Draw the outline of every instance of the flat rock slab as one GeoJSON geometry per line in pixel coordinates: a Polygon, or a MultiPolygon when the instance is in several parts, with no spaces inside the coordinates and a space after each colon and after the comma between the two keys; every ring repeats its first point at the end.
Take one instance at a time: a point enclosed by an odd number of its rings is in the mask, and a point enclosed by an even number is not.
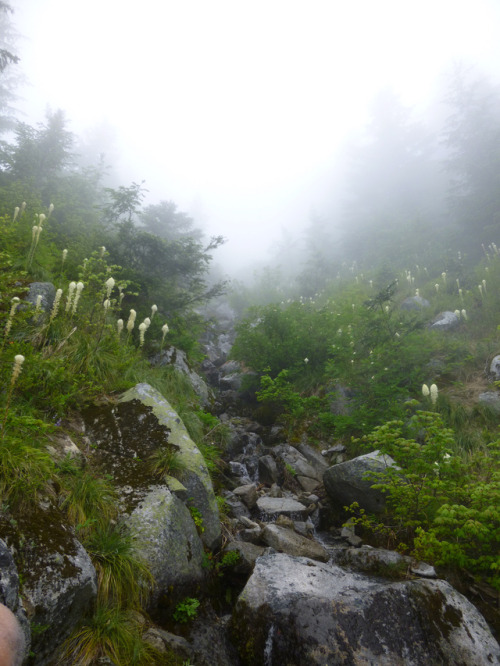
{"type": "Polygon", "coordinates": [[[257,507],[261,513],[269,516],[273,519],[282,514],[292,517],[295,516],[299,519],[303,519],[307,517],[308,513],[307,507],[295,500],[288,498],[260,497],[257,501],[257,507]]]}
{"type": "Polygon", "coordinates": [[[307,538],[297,533],[291,529],[274,524],[268,524],[264,529],[262,533],[262,539],[264,543],[278,551],[286,553],[290,555],[306,557],[324,562],[329,561],[329,555],[323,546],[317,542],[307,538]]]}

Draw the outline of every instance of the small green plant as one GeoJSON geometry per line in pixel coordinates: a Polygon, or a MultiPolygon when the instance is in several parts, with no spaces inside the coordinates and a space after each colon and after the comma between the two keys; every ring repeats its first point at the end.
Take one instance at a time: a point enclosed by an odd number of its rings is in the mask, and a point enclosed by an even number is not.
{"type": "Polygon", "coordinates": [[[293,477],[296,477],[297,473],[293,466],[291,464],[287,463],[285,463],[284,468],[285,466],[285,470],[293,477]]]}
{"type": "Polygon", "coordinates": [[[149,467],[153,475],[162,478],[169,475],[172,476],[180,477],[185,469],[185,463],[178,449],[170,445],[162,446],[155,450],[148,460],[149,467]]]}
{"type": "MultiPolygon", "coordinates": [[[[188,506],[191,516],[199,534],[202,534],[205,530],[202,513],[199,509],[191,504],[188,506]]],[[[193,498],[190,498],[191,502],[193,498]]]]}
{"type": "Polygon", "coordinates": [[[197,615],[199,606],[200,606],[200,601],[195,598],[187,597],[178,603],[174,612],[173,615],[174,620],[180,623],[186,623],[194,619],[197,615]]]}

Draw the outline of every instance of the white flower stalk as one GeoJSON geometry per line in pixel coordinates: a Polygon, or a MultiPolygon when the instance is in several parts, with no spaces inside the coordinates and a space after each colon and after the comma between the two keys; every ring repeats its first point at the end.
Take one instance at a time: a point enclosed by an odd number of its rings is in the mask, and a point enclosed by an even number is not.
{"type": "Polygon", "coordinates": [[[23,361],[24,363],[25,357],[19,354],[14,357],[14,363],[11,377],[9,390],[5,407],[3,420],[2,427],[2,442],[5,435],[5,427],[9,410],[10,403],[14,387],[15,384],[21,372],[23,361]]]}
{"type": "Polygon", "coordinates": [[[69,283],[65,312],[67,313],[70,311],[75,293],[76,288],[77,284],[73,281],[69,283]]]}
{"type": "Polygon", "coordinates": [[[169,328],[167,323],[165,323],[162,327],[162,336],[161,347],[159,348],[163,348],[162,347],[166,336],[169,331],[169,328]]]}
{"type": "Polygon", "coordinates": [[[35,308],[35,312],[36,314],[40,313],[41,309],[42,301],[42,295],[40,294],[38,294],[36,298],[35,308]]]}
{"type": "Polygon", "coordinates": [[[430,395],[430,391],[428,386],[425,384],[423,384],[422,387],[422,394],[424,397],[428,397],[430,395]]]}
{"type": "Polygon", "coordinates": [[[460,282],[458,278],[456,280],[457,287],[460,291],[460,282]]]}
{"type": "Polygon", "coordinates": [[[421,296],[420,295],[420,294],[418,287],[415,291],[416,298],[417,297],[421,296]]]}
{"type": "Polygon", "coordinates": [[[115,280],[111,277],[105,282],[107,299],[109,299],[112,291],[115,285],[115,280]]]}
{"type": "Polygon", "coordinates": [[[158,309],[156,305],[152,305],[151,308],[151,320],[153,319],[158,309]]]}
{"type": "Polygon", "coordinates": [[[102,246],[99,248],[100,252],[100,258],[103,258],[106,251],[106,247],[104,246],[102,246]]]}
{"type": "Polygon", "coordinates": [[[460,317],[460,312],[457,308],[454,312],[454,314],[458,317],[460,317]]]}
{"type": "Polygon", "coordinates": [[[14,362],[10,385],[13,386],[17,380],[21,372],[22,366],[25,360],[24,356],[19,354],[14,357],[14,362]]]}
{"type": "Polygon", "coordinates": [[[304,358],[304,362],[306,365],[310,362],[309,361],[308,357],[306,357],[304,358]]]}
{"type": "Polygon", "coordinates": [[[61,298],[63,291],[62,289],[57,289],[51,313],[50,317],[49,322],[50,323],[54,320],[58,313],[61,298]]]}
{"type": "Polygon", "coordinates": [[[22,202],[21,207],[21,215],[23,214],[26,208],[26,202],[22,202]]]}
{"type": "Polygon", "coordinates": [[[436,283],[434,286],[435,291],[436,289],[436,293],[439,293],[439,286],[437,282],[436,283]]]}
{"type": "Polygon", "coordinates": [[[484,278],[482,281],[482,285],[485,293],[487,292],[486,285],[486,281],[484,278]]]}
{"type": "Polygon", "coordinates": [[[66,260],[68,252],[68,250],[67,249],[63,249],[62,254],[62,265],[63,267],[66,260]]]}
{"type": "Polygon", "coordinates": [[[36,239],[38,230],[38,225],[33,225],[32,228],[32,243],[34,243],[36,239]]]}
{"type": "Polygon", "coordinates": [[[103,306],[106,312],[110,307],[111,305],[111,301],[108,299],[107,299],[103,302],[103,306]]]}
{"type": "Polygon", "coordinates": [[[11,329],[15,312],[20,303],[20,299],[17,297],[13,297],[11,301],[11,306],[8,319],[6,324],[5,329],[4,337],[7,337],[11,329]]]}
{"type": "Polygon", "coordinates": [[[464,302],[463,294],[463,290],[461,288],[458,290],[459,296],[459,297],[462,303],[464,302]]]}
{"type": "Polygon", "coordinates": [[[446,284],[446,280],[447,276],[446,272],[442,272],[441,276],[444,284],[446,284]]]}
{"type": "Polygon", "coordinates": [[[478,287],[481,297],[483,297],[483,288],[481,283],[479,286],[478,284],[478,287]]]}
{"type": "Polygon", "coordinates": [[[38,218],[39,222],[39,226],[42,226],[43,223],[46,219],[46,215],[42,213],[41,213],[38,218]]]}
{"type": "Polygon", "coordinates": [[[144,339],[147,328],[146,324],[143,322],[139,325],[140,339],[139,345],[141,348],[144,344],[144,339]]]}
{"type": "Polygon", "coordinates": [[[438,397],[438,388],[436,384],[432,384],[430,387],[430,398],[433,405],[435,405],[437,401],[438,397]]]}
{"type": "Polygon", "coordinates": [[[133,329],[135,324],[136,315],[136,311],[132,309],[131,308],[130,312],[126,327],[129,335],[133,329]]]}
{"type": "Polygon", "coordinates": [[[121,306],[123,300],[125,296],[125,294],[122,290],[122,292],[120,292],[119,297],[119,305],[121,306]]]}
{"type": "Polygon", "coordinates": [[[465,321],[466,319],[467,321],[467,313],[465,309],[462,309],[461,311],[461,315],[465,321]]]}
{"type": "Polygon", "coordinates": [[[49,206],[48,213],[48,217],[50,217],[54,209],[54,205],[52,202],[49,206]]]}
{"type": "Polygon", "coordinates": [[[13,221],[14,222],[15,222],[19,214],[20,209],[17,205],[14,210],[13,221]]]}
{"type": "Polygon", "coordinates": [[[118,319],[117,322],[117,330],[118,338],[122,337],[121,336],[122,330],[123,332],[124,323],[123,319],[118,319]]]}
{"type": "Polygon", "coordinates": [[[82,267],[83,271],[85,271],[88,260],[88,258],[84,258],[83,262],[82,263],[82,267]]]}
{"type": "Polygon", "coordinates": [[[150,327],[151,323],[151,321],[149,317],[146,317],[143,322],[146,326],[146,330],[150,327]]]}
{"type": "Polygon", "coordinates": [[[84,285],[81,281],[76,284],[76,291],[73,302],[72,310],[72,314],[75,314],[76,312],[77,307],[84,285]]]}

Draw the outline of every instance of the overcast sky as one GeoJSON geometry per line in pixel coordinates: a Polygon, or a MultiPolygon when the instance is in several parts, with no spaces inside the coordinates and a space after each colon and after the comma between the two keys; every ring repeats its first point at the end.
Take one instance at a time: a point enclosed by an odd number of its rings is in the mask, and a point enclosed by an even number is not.
{"type": "Polygon", "coordinates": [[[265,248],[282,227],[293,228],[307,223],[312,208],[321,214],[334,173],[335,156],[340,144],[366,120],[367,106],[377,90],[390,85],[406,104],[421,106],[436,92],[438,82],[454,60],[477,63],[493,74],[500,71],[500,0],[251,0],[12,0],[15,25],[24,39],[19,46],[23,70],[30,84],[23,92],[22,107],[29,122],[42,121],[46,107],[64,109],[75,133],[105,122],[115,130],[124,182],[146,180],[152,202],[172,198],[181,208],[199,216],[210,233],[222,233],[230,240],[224,252],[241,266],[247,254],[265,248]]]}

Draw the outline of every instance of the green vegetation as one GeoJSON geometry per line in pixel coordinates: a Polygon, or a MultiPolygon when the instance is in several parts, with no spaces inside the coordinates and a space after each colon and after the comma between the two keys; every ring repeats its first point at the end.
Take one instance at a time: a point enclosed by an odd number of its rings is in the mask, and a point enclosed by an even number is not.
{"type": "Polygon", "coordinates": [[[185,599],[177,604],[176,608],[173,614],[173,618],[178,622],[182,623],[186,623],[196,617],[198,612],[198,609],[200,605],[200,601],[195,598],[186,597],[185,599]]]}

